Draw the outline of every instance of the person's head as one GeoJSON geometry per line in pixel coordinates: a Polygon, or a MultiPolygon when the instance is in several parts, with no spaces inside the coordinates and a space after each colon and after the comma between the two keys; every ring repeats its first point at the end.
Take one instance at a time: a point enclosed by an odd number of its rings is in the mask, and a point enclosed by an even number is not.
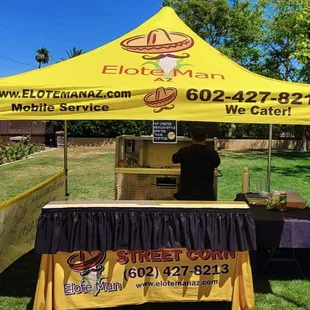
{"type": "Polygon", "coordinates": [[[193,144],[204,144],[206,139],[206,134],[204,128],[201,126],[197,126],[192,130],[191,137],[192,135],[192,140],[193,144]]]}

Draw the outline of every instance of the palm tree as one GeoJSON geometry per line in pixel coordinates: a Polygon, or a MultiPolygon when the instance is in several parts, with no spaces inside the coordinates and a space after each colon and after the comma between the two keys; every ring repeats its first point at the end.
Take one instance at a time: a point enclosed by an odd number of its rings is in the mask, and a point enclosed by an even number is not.
{"type": "Polygon", "coordinates": [[[39,67],[40,69],[42,64],[46,64],[51,60],[51,56],[50,55],[49,50],[43,47],[36,51],[37,55],[35,57],[36,61],[39,63],[39,67]]]}
{"type": "MultiPolygon", "coordinates": [[[[67,56],[68,54],[68,59],[76,57],[82,54],[82,52],[83,54],[82,49],[77,49],[74,47],[68,51],[66,49],[67,56]]],[[[60,62],[61,61],[65,61],[66,60],[65,58],[61,58],[60,62]]]]}
{"type": "Polygon", "coordinates": [[[74,47],[68,52],[67,50],[66,52],[68,56],[68,58],[73,58],[82,54],[82,49],[77,49],[74,47]]]}

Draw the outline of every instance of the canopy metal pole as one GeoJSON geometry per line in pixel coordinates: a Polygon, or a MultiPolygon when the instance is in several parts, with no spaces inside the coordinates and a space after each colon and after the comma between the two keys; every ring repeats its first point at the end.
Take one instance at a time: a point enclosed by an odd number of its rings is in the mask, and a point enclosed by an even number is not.
{"type": "Polygon", "coordinates": [[[68,189],[68,142],[68,127],[67,120],[65,120],[64,123],[64,162],[65,180],[65,198],[67,201],[69,196],[68,189]]]}
{"type": "Polygon", "coordinates": [[[267,188],[268,192],[270,192],[271,186],[271,157],[272,145],[272,141],[273,129],[271,123],[269,126],[269,134],[268,151],[268,160],[267,177],[267,188]]]}

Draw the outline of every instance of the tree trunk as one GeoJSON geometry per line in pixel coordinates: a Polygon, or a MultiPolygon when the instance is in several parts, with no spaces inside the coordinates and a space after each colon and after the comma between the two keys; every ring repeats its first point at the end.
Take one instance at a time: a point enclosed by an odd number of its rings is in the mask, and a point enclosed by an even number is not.
{"type": "Polygon", "coordinates": [[[41,62],[39,62],[39,70],[41,67],[41,62]]]}

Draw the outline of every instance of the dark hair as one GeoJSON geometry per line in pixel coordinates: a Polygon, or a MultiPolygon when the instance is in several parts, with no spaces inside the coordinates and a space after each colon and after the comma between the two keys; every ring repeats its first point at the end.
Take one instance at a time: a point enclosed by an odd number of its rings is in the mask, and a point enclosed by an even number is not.
{"type": "Polygon", "coordinates": [[[192,131],[191,135],[193,139],[194,139],[199,142],[202,142],[206,140],[206,134],[204,128],[201,126],[196,126],[192,131]]]}

